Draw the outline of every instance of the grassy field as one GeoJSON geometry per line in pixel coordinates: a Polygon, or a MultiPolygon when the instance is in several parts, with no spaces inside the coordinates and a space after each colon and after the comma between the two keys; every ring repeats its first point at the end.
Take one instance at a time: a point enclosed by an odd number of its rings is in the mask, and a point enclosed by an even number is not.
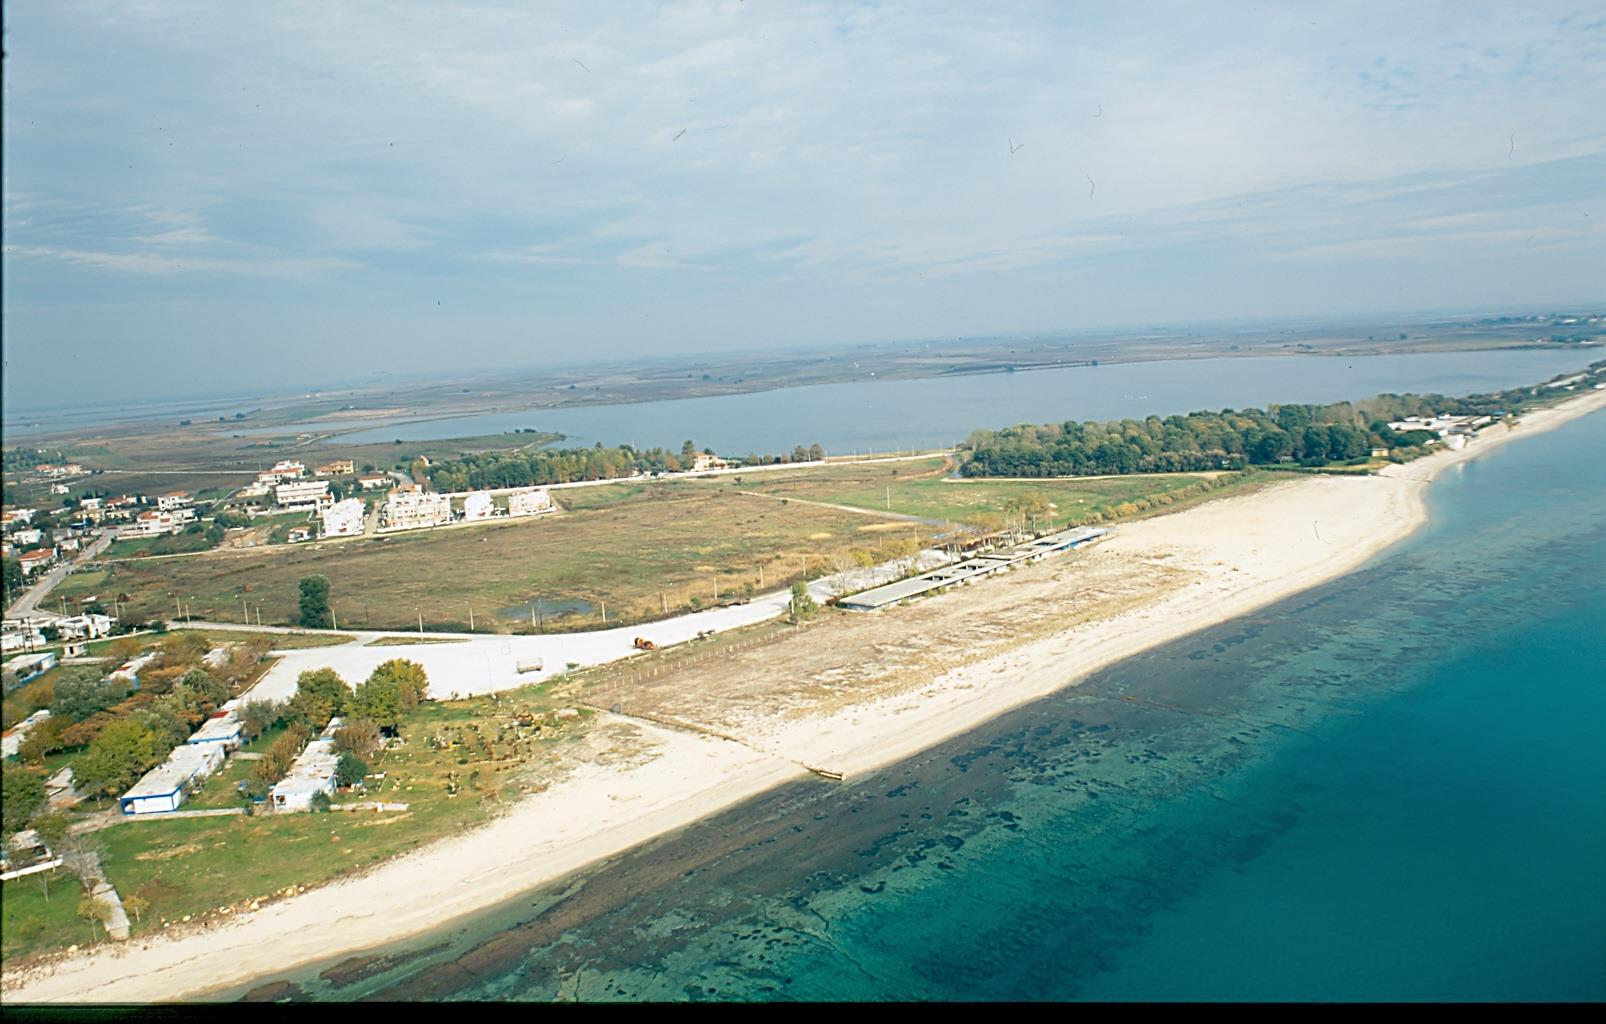
{"type": "Polygon", "coordinates": [[[1154,474],[1088,478],[1032,480],[949,478],[946,460],[935,458],[908,462],[846,465],[811,471],[753,474],[742,478],[741,488],[766,494],[892,512],[959,524],[1001,510],[1009,499],[1040,496],[1049,503],[1049,515],[1038,519],[1039,528],[1095,523],[1133,515],[1158,505],[1164,507],[1214,490],[1208,474],[1154,474]]]}
{"type": "MultiPolygon", "coordinates": [[[[722,597],[760,581],[772,588],[819,570],[825,558],[840,548],[880,546],[888,536],[881,521],[847,512],[738,494],[735,486],[706,487],[680,482],[574,489],[555,493],[570,510],[559,516],[274,550],[218,551],[195,557],[118,563],[94,588],[129,594],[127,614],[136,619],[167,615],[180,597],[196,617],[240,621],[243,601],[267,623],[284,624],[297,615],[299,579],[321,573],[331,580],[331,603],[340,626],[403,630],[416,626],[419,613],[430,630],[466,630],[472,606],[476,629],[530,631],[528,604],[540,596],[547,611],[567,606],[576,612],[547,620],[547,629],[582,629],[600,625],[604,603],[610,623],[645,620],[713,601],[716,584],[722,597]]],[[[74,577],[60,591],[68,597],[83,596],[74,577]]],[[[895,536],[933,533],[896,525],[895,536]]]]}
{"type": "Polygon", "coordinates": [[[1149,475],[1061,480],[956,480],[948,477],[944,458],[568,489],[553,492],[566,511],[559,516],[269,550],[222,550],[191,557],[114,563],[110,574],[71,576],[57,592],[69,600],[94,594],[129,595],[125,614],[137,620],[167,615],[180,598],[196,617],[236,621],[260,611],[264,624],[287,624],[296,618],[299,579],[317,573],[331,579],[331,604],[340,626],[411,632],[422,614],[426,630],[465,630],[472,622],[477,630],[531,632],[530,604],[540,598],[548,631],[600,627],[605,605],[609,624],[646,621],[714,602],[716,585],[722,598],[761,584],[770,589],[821,571],[842,551],[855,548],[874,557],[891,552],[895,542],[930,538],[1000,511],[1010,499],[1038,495],[1049,507],[1038,528],[1105,522],[1203,501],[1249,482],[1243,475],[1149,475]],[[890,511],[928,520],[921,524],[884,517],[890,511]]]}
{"type": "Polygon", "coordinates": [[[195,552],[206,550],[213,546],[202,533],[180,533],[153,537],[141,537],[120,539],[109,545],[102,557],[106,559],[118,559],[195,552]]]}
{"type": "MultiPolygon", "coordinates": [[[[132,929],[136,937],[209,914],[226,916],[253,900],[270,900],[289,887],[314,885],[357,871],[488,819],[520,793],[542,786],[539,769],[585,731],[587,716],[564,723],[551,713],[559,707],[543,685],[487,698],[451,703],[423,703],[402,722],[403,745],[382,753],[371,767],[386,778],[372,781],[366,793],[338,795],[336,803],[372,798],[409,804],[405,812],[265,815],[192,819],[150,819],[122,823],[92,834],[107,876],[123,898],[138,894],[151,905],[132,929]]],[[[75,915],[80,886],[63,876],[51,884],[48,902],[35,879],[6,883],[4,906],[4,956],[7,960],[90,940],[90,926],[75,915]]],[[[233,784],[249,775],[251,761],[232,761],[186,804],[191,807],[239,807],[233,784]]],[[[246,749],[262,748],[274,738],[268,734],[246,749]]]]}

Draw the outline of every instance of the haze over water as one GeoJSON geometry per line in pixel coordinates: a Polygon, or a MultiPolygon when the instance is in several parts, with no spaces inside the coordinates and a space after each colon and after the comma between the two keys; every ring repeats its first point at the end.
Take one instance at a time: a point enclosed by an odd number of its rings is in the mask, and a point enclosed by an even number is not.
{"type": "Polygon", "coordinates": [[[797,783],[396,952],[398,967],[337,989],[310,975],[300,981],[323,998],[618,999],[1606,999],[1606,742],[1606,473],[1606,416],[1595,415],[1460,466],[1431,488],[1432,525],[1358,573],[1129,661],[909,761],[851,784],[797,783]]]}

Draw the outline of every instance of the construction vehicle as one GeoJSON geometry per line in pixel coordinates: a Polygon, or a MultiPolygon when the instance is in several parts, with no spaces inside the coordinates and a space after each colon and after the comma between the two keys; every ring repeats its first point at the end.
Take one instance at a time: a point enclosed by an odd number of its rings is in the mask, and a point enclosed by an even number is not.
{"type": "Polygon", "coordinates": [[[657,645],[652,641],[642,637],[636,637],[633,642],[633,645],[636,649],[644,651],[651,651],[657,649],[657,645]]]}

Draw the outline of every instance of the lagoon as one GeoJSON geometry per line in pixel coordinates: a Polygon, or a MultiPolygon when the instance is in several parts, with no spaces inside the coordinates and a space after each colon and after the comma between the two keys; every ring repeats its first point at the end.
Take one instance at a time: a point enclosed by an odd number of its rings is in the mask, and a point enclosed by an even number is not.
{"type": "MultiPolygon", "coordinates": [[[[570,406],[427,420],[400,420],[342,435],[339,440],[355,444],[432,440],[503,433],[527,428],[564,434],[564,446],[616,445],[677,448],[687,439],[729,455],[780,453],[818,442],[832,454],[951,446],[977,428],[997,428],[1023,423],[1101,420],[1295,402],[1326,402],[1361,399],[1383,392],[1434,392],[1457,395],[1543,381],[1559,373],[1580,369],[1603,355],[1600,348],[1527,351],[1511,350],[1348,357],[1254,357],[1125,363],[1012,373],[818,385],[755,393],[605,406],[570,406]]],[[[277,428],[256,428],[256,432],[278,434],[330,429],[336,425],[306,423],[277,428]]]]}

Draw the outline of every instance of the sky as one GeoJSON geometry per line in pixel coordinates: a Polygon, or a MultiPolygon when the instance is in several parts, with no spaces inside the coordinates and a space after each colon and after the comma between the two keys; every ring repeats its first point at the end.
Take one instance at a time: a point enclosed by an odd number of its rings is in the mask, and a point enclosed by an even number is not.
{"type": "Polygon", "coordinates": [[[4,398],[45,405],[65,380],[84,402],[308,386],[380,372],[445,374],[634,357],[1210,320],[1431,309],[1552,309],[1606,297],[1606,19],[1600,4],[895,3],[212,3],[10,2],[4,56],[3,287],[4,398]]]}

